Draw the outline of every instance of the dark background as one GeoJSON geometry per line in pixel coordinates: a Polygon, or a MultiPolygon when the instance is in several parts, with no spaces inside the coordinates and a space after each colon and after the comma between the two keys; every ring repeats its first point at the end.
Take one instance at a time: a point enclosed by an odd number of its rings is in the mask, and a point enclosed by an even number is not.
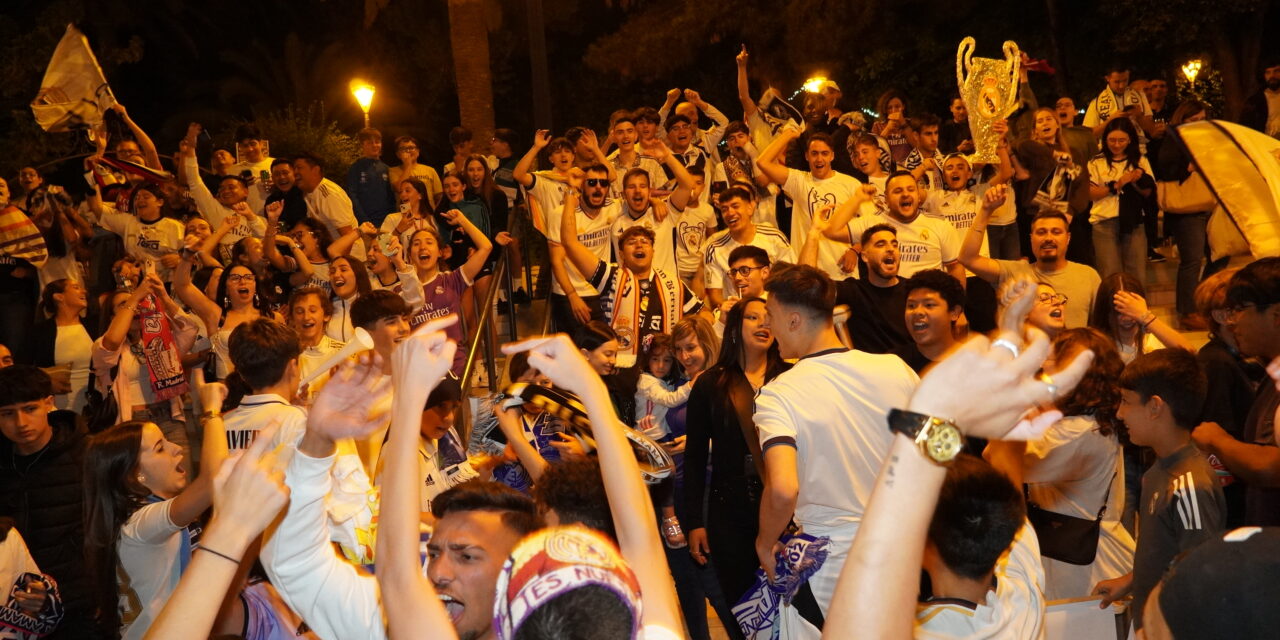
{"type": "MultiPolygon", "coordinates": [[[[1274,51],[1275,43],[1263,43],[1263,25],[1280,23],[1272,0],[1010,0],[899,1],[747,0],[542,0],[553,118],[555,131],[581,124],[604,130],[609,113],[619,107],[659,106],[671,87],[693,87],[732,119],[742,117],[736,96],[734,56],[742,42],[750,48],[753,97],[770,82],[789,96],[808,76],[822,74],[838,81],[844,92],[843,108],[871,107],[880,92],[895,86],[910,95],[909,114],[929,110],[945,115],[948,96],[955,91],[954,59],[957,42],[968,34],[978,39],[978,56],[999,57],[1002,40],[1013,39],[1034,58],[1046,58],[1059,70],[1055,76],[1033,74],[1031,83],[1043,102],[1066,91],[1082,109],[1102,88],[1102,70],[1114,59],[1132,64],[1138,77],[1161,72],[1173,79],[1181,62],[1202,57],[1223,95],[1221,110],[1230,114],[1260,83],[1259,61],[1274,51]]],[[[425,143],[422,161],[438,167],[450,159],[446,132],[459,121],[450,38],[484,38],[484,33],[450,34],[449,6],[469,2],[484,3],[496,126],[516,129],[527,141],[534,126],[526,2],[519,0],[273,0],[202,2],[171,0],[5,0],[0,8],[0,177],[11,180],[20,166],[44,163],[89,150],[81,136],[40,132],[27,106],[36,94],[51,52],[70,22],[86,33],[118,98],[166,155],[173,152],[189,121],[204,122],[218,142],[228,141],[235,122],[267,117],[303,119],[318,126],[333,120],[348,135],[361,128],[361,113],[347,89],[351,77],[361,76],[377,87],[371,119],[388,139],[412,133],[425,143]]]]}

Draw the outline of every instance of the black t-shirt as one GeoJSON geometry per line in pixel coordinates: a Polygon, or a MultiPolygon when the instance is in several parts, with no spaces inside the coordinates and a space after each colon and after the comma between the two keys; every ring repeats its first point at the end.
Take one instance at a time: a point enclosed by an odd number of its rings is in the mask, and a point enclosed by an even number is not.
{"type": "Polygon", "coordinates": [[[836,283],[837,292],[836,303],[848,305],[850,310],[848,329],[855,348],[870,353],[887,353],[900,346],[914,345],[907,332],[904,318],[906,295],[902,279],[890,287],[878,287],[863,279],[847,278],[836,283]]]}
{"type": "Polygon", "coordinates": [[[951,118],[947,118],[942,124],[939,129],[939,150],[945,154],[955,152],[960,144],[966,140],[971,140],[972,136],[968,121],[957,123],[951,118]]]}
{"type": "Polygon", "coordinates": [[[1200,421],[1215,422],[1237,439],[1243,438],[1244,425],[1255,396],[1258,385],[1265,372],[1257,365],[1243,360],[1218,338],[1212,336],[1196,355],[1205,373],[1208,383],[1208,390],[1200,421]]]}
{"type": "Polygon", "coordinates": [[[290,229],[298,222],[307,216],[307,207],[304,193],[296,186],[286,192],[280,192],[273,189],[266,199],[264,204],[268,205],[282,200],[284,204],[280,219],[282,229],[290,229]]]}
{"type": "Polygon", "coordinates": [[[909,341],[907,344],[898,346],[888,352],[899,357],[911,368],[918,374],[922,374],[923,370],[934,362],[921,353],[914,341],[909,341]]]}
{"type": "MultiPolygon", "coordinates": [[[[1280,396],[1274,384],[1268,382],[1260,386],[1245,422],[1243,441],[1262,446],[1276,446],[1275,433],[1275,412],[1280,403],[1280,396]]],[[[1255,484],[1249,484],[1246,491],[1246,507],[1245,524],[1260,526],[1280,526],[1280,487],[1266,487],[1255,484]]]]}

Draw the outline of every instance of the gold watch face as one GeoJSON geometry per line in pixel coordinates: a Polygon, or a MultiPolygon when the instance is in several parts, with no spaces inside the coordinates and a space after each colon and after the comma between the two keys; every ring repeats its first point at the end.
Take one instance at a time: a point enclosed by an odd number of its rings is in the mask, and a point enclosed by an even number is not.
{"type": "Polygon", "coordinates": [[[942,421],[934,420],[930,426],[930,430],[926,442],[926,452],[934,460],[941,463],[949,462],[955,458],[961,450],[963,445],[963,438],[960,432],[954,425],[942,421]]]}

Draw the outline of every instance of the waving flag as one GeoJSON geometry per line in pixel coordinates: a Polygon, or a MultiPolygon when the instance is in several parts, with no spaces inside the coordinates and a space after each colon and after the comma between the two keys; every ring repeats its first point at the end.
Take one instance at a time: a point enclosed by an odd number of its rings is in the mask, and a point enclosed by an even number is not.
{"type": "Polygon", "coordinates": [[[73,25],[68,25],[67,30],[55,50],[42,82],[40,91],[31,104],[35,119],[42,128],[49,132],[62,132],[101,126],[104,113],[117,103],[84,34],[73,25]]]}

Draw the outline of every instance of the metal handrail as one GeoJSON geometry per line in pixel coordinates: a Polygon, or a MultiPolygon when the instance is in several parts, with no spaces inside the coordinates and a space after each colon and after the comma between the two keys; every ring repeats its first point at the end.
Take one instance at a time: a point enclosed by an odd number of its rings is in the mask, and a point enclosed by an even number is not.
{"type": "MultiPolygon", "coordinates": [[[[495,367],[496,345],[488,344],[486,326],[494,306],[495,297],[501,285],[509,287],[510,278],[508,257],[504,251],[496,264],[494,274],[495,285],[489,288],[480,313],[474,338],[467,346],[467,355],[461,384],[464,397],[469,397],[477,352],[483,339],[487,347],[485,353],[485,364],[489,375],[491,388],[497,385],[495,367]]],[[[509,320],[514,325],[515,320],[512,306],[509,320]]],[[[512,296],[508,290],[507,298],[510,303],[512,296]]]]}

